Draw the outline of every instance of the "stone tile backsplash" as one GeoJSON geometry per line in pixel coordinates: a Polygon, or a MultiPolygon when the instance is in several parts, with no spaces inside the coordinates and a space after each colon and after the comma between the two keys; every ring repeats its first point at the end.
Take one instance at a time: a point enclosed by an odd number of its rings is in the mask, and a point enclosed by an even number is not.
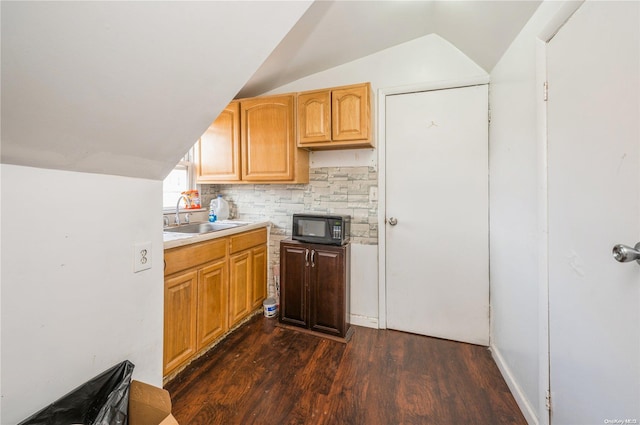
{"type": "Polygon", "coordinates": [[[270,219],[273,225],[271,232],[272,237],[278,236],[291,237],[291,214],[296,213],[347,214],[352,217],[351,230],[351,243],[375,245],[378,241],[377,202],[369,200],[370,188],[377,185],[377,170],[373,167],[326,167],[310,169],[310,184],[284,185],[271,184],[201,185],[200,194],[203,201],[203,207],[208,207],[210,201],[220,193],[229,204],[231,216],[239,220],[270,219]]]}
{"type": "Polygon", "coordinates": [[[292,213],[347,214],[352,217],[351,228],[351,242],[355,244],[378,245],[378,201],[369,199],[370,187],[377,187],[378,177],[376,167],[327,167],[310,169],[310,182],[306,184],[287,185],[267,184],[247,184],[201,185],[200,192],[204,207],[208,207],[211,200],[220,193],[229,204],[231,218],[248,221],[268,218],[272,223],[270,235],[268,280],[269,284],[269,294],[273,296],[273,267],[279,265],[279,245],[281,240],[290,238],[292,230],[292,213]]]}

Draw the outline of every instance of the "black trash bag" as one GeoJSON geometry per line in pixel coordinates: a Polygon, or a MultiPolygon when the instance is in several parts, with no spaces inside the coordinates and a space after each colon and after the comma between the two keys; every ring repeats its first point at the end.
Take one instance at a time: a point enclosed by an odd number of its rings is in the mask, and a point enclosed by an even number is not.
{"type": "Polygon", "coordinates": [[[134,366],[130,361],[126,360],[90,380],[30,417],[19,423],[18,425],[69,425],[73,424],[94,425],[127,425],[129,393],[130,384],[134,366]]]}

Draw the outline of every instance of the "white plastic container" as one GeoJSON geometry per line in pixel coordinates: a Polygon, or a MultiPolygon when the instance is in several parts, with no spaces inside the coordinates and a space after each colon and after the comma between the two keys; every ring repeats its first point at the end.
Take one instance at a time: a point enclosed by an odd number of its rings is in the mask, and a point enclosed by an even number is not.
{"type": "Polygon", "coordinates": [[[209,208],[208,221],[211,222],[215,222],[217,219],[215,208],[216,208],[216,200],[211,200],[209,208]]]}
{"type": "Polygon", "coordinates": [[[218,221],[219,220],[227,220],[229,217],[229,206],[227,202],[222,197],[222,195],[218,195],[215,204],[215,213],[218,221]]]}
{"type": "Polygon", "coordinates": [[[271,318],[276,316],[277,312],[276,301],[272,298],[268,298],[263,301],[263,303],[264,313],[265,317],[271,318]]]}

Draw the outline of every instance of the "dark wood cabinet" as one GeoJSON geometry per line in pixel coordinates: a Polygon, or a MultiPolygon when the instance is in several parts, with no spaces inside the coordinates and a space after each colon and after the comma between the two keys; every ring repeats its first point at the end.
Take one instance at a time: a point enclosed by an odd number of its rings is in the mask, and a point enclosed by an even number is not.
{"type": "Polygon", "coordinates": [[[350,313],[350,245],[336,246],[302,243],[290,240],[283,240],[280,246],[281,297],[280,302],[280,323],[297,327],[347,340],[351,330],[349,317],[350,313]]]}
{"type": "Polygon", "coordinates": [[[309,250],[308,245],[299,244],[282,241],[280,248],[280,269],[281,277],[280,281],[281,285],[280,304],[280,322],[303,327],[308,327],[308,262],[309,250]]]}

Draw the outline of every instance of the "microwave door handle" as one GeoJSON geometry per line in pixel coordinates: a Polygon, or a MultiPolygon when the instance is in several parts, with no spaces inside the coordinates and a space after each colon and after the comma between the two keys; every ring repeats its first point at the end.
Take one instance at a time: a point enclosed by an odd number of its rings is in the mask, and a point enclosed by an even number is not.
{"type": "Polygon", "coordinates": [[[305,249],[305,266],[309,267],[309,249],[305,249]]]}

